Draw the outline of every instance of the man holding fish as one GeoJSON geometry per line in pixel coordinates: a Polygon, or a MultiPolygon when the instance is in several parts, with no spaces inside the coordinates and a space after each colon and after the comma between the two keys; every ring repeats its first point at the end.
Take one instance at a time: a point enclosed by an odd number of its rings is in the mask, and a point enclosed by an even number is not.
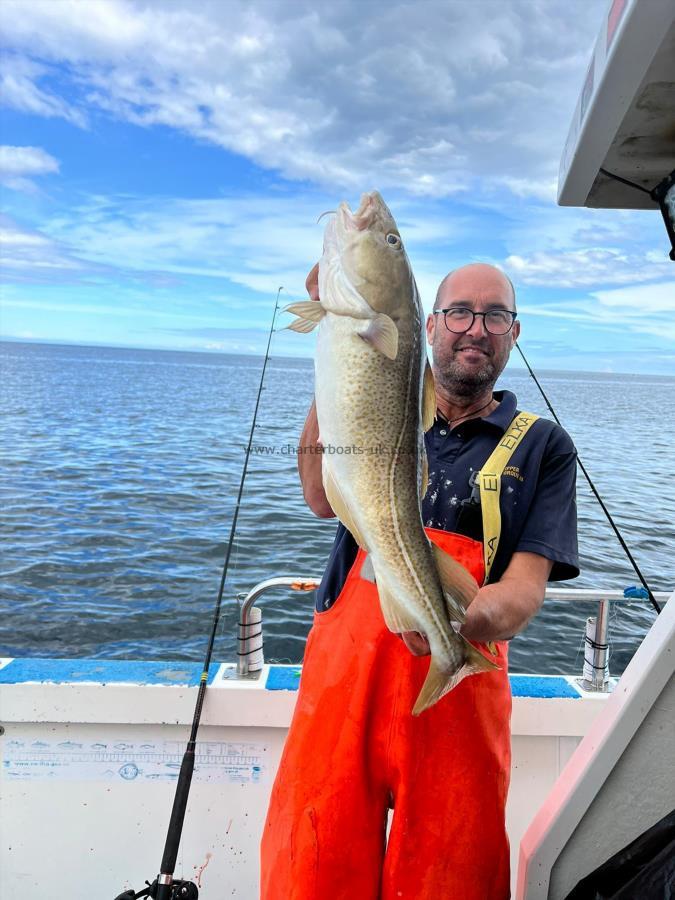
{"type": "Polygon", "coordinates": [[[503,900],[509,896],[509,855],[504,816],[510,769],[510,692],[507,673],[507,640],[523,629],[542,604],[546,582],[577,575],[574,447],[562,428],[517,409],[515,395],[493,389],[519,333],[513,286],[503,273],[489,265],[470,264],[446,276],[425,326],[434,368],[426,362],[421,304],[397,226],[379,193],[364,195],[355,214],[343,203],[326,229],[323,258],[307,279],[311,300],[291,305],[295,331],[309,331],[318,324],[315,397],[300,443],[299,468],[307,505],[320,517],[338,516],[341,522],[318,596],[314,624],[308,640],[295,714],[274,787],[263,840],[261,894],[264,900],[374,900],[450,898],[465,900],[503,900]],[[394,809],[388,840],[384,832],[388,809],[394,809]]]}

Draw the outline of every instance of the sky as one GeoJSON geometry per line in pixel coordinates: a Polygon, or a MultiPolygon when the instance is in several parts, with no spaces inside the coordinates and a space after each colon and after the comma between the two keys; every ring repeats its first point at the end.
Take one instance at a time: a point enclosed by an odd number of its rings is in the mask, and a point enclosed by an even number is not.
{"type": "MultiPolygon", "coordinates": [[[[427,310],[431,308],[437,285],[448,271],[469,261],[488,261],[504,269],[516,284],[522,347],[533,365],[556,369],[675,374],[675,307],[667,238],[659,212],[561,208],[556,205],[558,164],[595,41],[609,9],[607,0],[333,0],[325,4],[300,0],[161,0],[3,0],[0,33],[4,51],[0,64],[0,230],[3,279],[0,328],[5,338],[134,347],[257,353],[263,351],[279,286],[288,302],[303,297],[306,272],[321,254],[324,213],[346,199],[354,209],[362,192],[379,189],[395,215],[427,310]]],[[[274,354],[312,356],[314,337],[281,331],[274,336],[274,354]]]]}

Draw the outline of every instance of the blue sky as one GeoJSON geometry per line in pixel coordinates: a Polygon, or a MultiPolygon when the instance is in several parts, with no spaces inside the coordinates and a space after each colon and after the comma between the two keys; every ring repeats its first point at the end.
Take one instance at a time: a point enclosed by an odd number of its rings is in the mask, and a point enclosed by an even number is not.
{"type": "MultiPolygon", "coordinates": [[[[290,301],[303,295],[304,275],[320,253],[323,227],[316,218],[344,198],[355,206],[362,191],[379,188],[396,216],[427,309],[443,274],[466,261],[487,260],[504,268],[517,286],[523,346],[533,365],[551,368],[675,374],[675,324],[671,262],[667,259],[667,237],[658,213],[557,208],[555,201],[559,159],[596,36],[608,9],[605,1],[521,0],[411,3],[343,0],[321,7],[303,0],[141,3],[118,0],[48,0],[41,2],[3,0],[2,121],[0,230],[3,241],[2,335],[10,338],[159,348],[261,352],[279,284],[290,301]]],[[[280,331],[273,347],[277,355],[312,355],[314,339],[280,331]]]]}

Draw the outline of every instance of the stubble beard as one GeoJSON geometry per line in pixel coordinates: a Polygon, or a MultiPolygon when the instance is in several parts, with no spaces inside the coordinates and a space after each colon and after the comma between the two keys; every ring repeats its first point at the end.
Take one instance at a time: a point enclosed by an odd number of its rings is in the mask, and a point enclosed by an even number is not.
{"type": "Polygon", "coordinates": [[[497,378],[495,366],[491,360],[487,360],[484,366],[475,372],[467,372],[456,359],[451,358],[448,362],[443,361],[435,366],[435,376],[441,387],[452,396],[456,396],[468,400],[483,395],[486,390],[494,385],[497,378]]]}

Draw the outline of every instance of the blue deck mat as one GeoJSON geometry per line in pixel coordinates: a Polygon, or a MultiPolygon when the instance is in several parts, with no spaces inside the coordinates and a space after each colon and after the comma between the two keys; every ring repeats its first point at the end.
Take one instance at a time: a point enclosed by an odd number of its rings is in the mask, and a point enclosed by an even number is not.
{"type": "MultiPolygon", "coordinates": [[[[82,659],[84,660],[23,658],[13,660],[0,669],[0,683],[8,684],[30,682],[69,683],[104,683],[197,686],[203,666],[197,663],[183,662],[82,659]]],[[[581,694],[561,676],[539,676],[522,674],[509,676],[513,697],[563,698],[579,699],[581,694]]],[[[267,690],[298,690],[301,666],[271,666],[265,686],[267,690]]],[[[209,683],[213,680],[219,666],[215,664],[210,668],[209,683]]]]}
{"type": "Polygon", "coordinates": [[[510,681],[513,697],[563,698],[568,699],[579,699],[581,695],[564,677],[556,676],[510,675],[510,681]]]}
{"type": "MultiPolygon", "coordinates": [[[[13,660],[0,670],[0,683],[44,682],[55,683],[82,682],[198,686],[203,666],[199,663],[183,662],[84,659],[80,660],[62,659],[37,659],[23,658],[13,660]]],[[[209,682],[213,680],[218,668],[216,664],[210,669],[209,682]]]]}
{"type": "Polygon", "coordinates": [[[298,690],[301,671],[301,667],[271,666],[268,675],[265,687],[268,690],[298,690]]]}
{"type": "MultiPolygon", "coordinates": [[[[510,680],[513,697],[559,698],[579,699],[580,695],[563,677],[553,676],[511,675],[510,680]]],[[[298,690],[301,667],[272,666],[269,671],[266,686],[267,690],[298,690]]]]}

